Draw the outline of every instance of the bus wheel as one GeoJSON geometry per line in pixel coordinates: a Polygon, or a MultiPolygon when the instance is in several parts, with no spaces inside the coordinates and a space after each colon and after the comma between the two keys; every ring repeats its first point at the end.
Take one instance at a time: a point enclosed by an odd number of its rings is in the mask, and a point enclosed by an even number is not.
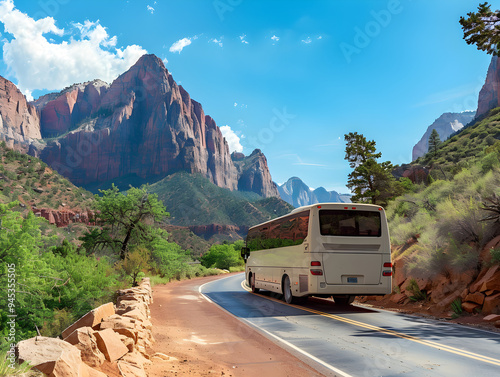
{"type": "Polygon", "coordinates": [[[260,289],[255,287],[255,275],[253,274],[251,274],[250,281],[250,286],[253,293],[257,293],[261,290],[260,289]]]}
{"type": "Polygon", "coordinates": [[[340,305],[345,306],[349,305],[354,301],[355,297],[354,295],[349,295],[342,297],[338,297],[334,296],[334,300],[336,304],[340,305]]]}
{"type": "Polygon", "coordinates": [[[291,287],[290,279],[288,275],[286,275],[283,280],[282,290],[283,290],[284,301],[289,304],[291,304],[292,303],[294,298],[293,297],[291,287]]]}

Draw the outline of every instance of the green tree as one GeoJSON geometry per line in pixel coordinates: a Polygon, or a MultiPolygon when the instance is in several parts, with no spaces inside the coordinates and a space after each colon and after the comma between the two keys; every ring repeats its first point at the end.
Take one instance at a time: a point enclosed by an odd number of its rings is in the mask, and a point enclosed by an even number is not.
{"type": "Polygon", "coordinates": [[[401,193],[403,189],[399,182],[395,179],[391,172],[393,167],[389,161],[378,163],[376,160],[381,157],[381,153],[376,153],[376,145],[375,141],[368,141],[362,134],[352,133],[344,135],[344,140],[346,141],[345,158],[354,170],[349,174],[347,187],[354,193],[352,200],[356,202],[369,202],[373,204],[385,205],[387,201],[401,193]]]}
{"type": "Polygon", "coordinates": [[[468,18],[461,17],[459,21],[462,27],[464,34],[464,38],[467,44],[475,44],[478,50],[486,51],[488,54],[499,55],[498,46],[500,42],[500,26],[498,23],[500,20],[500,11],[491,12],[491,6],[487,2],[479,4],[477,13],[471,12],[467,14],[468,18]]]}
{"type": "Polygon", "coordinates": [[[429,148],[428,146],[428,151],[433,153],[433,157],[437,155],[437,151],[441,143],[440,137],[436,129],[433,129],[429,137],[428,142],[429,148]]]}
{"type": "Polygon", "coordinates": [[[140,188],[135,188],[131,187],[126,194],[120,193],[118,188],[113,184],[111,189],[105,190],[100,190],[102,196],[96,195],[95,209],[97,222],[103,225],[102,229],[95,229],[87,233],[81,238],[87,251],[93,252],[96,248],[103,247],[111,247],[112,250],[119,253],[121,260],[125,259],[126,254],[130,245],[139,245],[149,240],[153,231],[152,223],[161,221],[165,217],[169,215],[162,203],[158,199],[157,195],[148,193],[148,186],[143,186],[140,188]]]}
{"type": "Polygon", "coordinates": [[[132,286],[138,286],[137,278],[139,273],[143,272],[148,269],[150,260],[151,258],[151,254],[149,250],[141,246],[135,249],[131,252],[126,255],[125,259],[120,262],[118,266],[124,273],[132,278],[132,286]]]}
{"type": "Polygon", "coordinates": [[[235,249],[234,245],[222,244],[224,245],[213,245],[206,254],[203,255],[200,260],[203,266],[209,268],[215,267],[221,269],[227,269],[244,264],[244,262],[239,252],[235,249]]]}

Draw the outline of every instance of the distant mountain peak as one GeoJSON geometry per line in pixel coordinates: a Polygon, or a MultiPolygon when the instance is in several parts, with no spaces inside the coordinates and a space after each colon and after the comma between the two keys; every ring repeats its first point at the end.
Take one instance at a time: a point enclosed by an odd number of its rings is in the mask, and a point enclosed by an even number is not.
{"type": "Polygon", "coordinates": [[[452,134],[462,129],[466,125],[474,119],[475,111],[467,111],[463,112],[457,113],[448,112],[444,113],[433,122],[428,128],[418,143],[413,147],[412,156],[412,160],[415,160],[428,152],[428,140],[433,129],[436,129],[442,141],[444,141],[452,134]]]}
{"type": "Polygon", "coordinates": [[[335,191],[328,191],[323,187],[319,187],[315,189],[312,189],[308,186],[298,177],[295,176],[290,178],[284,183],[277,188],[282,199],[295,207],[299,207],[322,202],[350,202],[350,195],[340,195],[335,191]]]}

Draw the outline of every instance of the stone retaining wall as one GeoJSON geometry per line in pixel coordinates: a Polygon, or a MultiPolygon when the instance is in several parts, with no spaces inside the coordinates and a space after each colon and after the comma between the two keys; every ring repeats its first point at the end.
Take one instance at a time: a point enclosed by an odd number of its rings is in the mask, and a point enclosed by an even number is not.
{"type": "Polygon", "coordinates": [[[19,362],[28,361],[37,369],[44,373],[49,377],[106,377],[107,375],[100,370],[104,363],[116,363],[120,375],[124,377],[147,377],[144,366],[151,363],[147,350],[154,342],[149,307],[153,300],[149,278],[144,278],[137,287],[117,291],[118,295],[116,306],[112,303],[105,304],[89,312],[62,332],[62,338],[35,337],[18,343],[16,351],[19,362]]]}

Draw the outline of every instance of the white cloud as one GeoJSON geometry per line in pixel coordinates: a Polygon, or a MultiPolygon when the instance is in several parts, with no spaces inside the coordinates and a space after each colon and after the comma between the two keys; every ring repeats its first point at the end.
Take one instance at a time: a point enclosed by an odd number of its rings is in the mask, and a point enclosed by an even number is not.
{"type": "Polygon", "coordinates": [[[17,85],[25,93],[38,89],[59,90],[76,82],[83,82],[98,78],[110,82],[133,65],[147,51],[137,45],[130,45],[123,49],[116,48],[117,38],[109,36],[105,28],[98,21],[94,22],[87,20],[82,24],[78,23],[72,24],[72,29],[68,32],[57,27],[54,18],[46,17],[36,21],[31,17],[15,8],[13,0],[0,0],[0,21],[3,25],[5,32],[3,42],[3,59],[9,69],[18,81],[17,85]],[[45,34],[50,34],[47,39],[45,34]]]}
{"type": "Polygon", "coordinates": [[[310,44],[312,41],[310,37],[308,37],[305,39],[301,41],[306,44],[310,44]]]}
{"type": "Polygon", "coordinates": [[[278,36],[274,35],[270,38],[276,42],[278,42],[280,39],[278,36]]]}
{"type": "MultiPolygon", "coordinates": [[[[227,125],[225,126],[220,127],[220,129],[229,146],[229,150],[231,153],[234,152],[241,152],[243,151],[243,147],[240,143],[240,138],[231,128],[231,127],[227,125]]],[[[241,138],[243,138],[243,134],[242,136],[241,138]]]]}
{"type": "Polygon", "coordinates": [[[240,39],[243,44],[247,44],[250,42],[246,41],[245,37],[246,39],[246,35],[244,34],[238,37],[240,38],[240,39]]]}
{"type": "Polygon", "coordinates": [[[320,40],[324,37],[320,35],[320,36],[317,37],[318,40],[320,40]]]}
{"type": "Polygon", "coordinates": [[[223,47],[223,43],[222,41],[223,37],[218,38],[220,39],[213,38],[209,40],[209,41],[219,45],[221,47],[223,47]]]}
{"type": "Polygon", "coordinates": [[[234,102],[234,107],[237,107],[238,105],[238,103],[234,102]]]}
{"type": "Polygon", "coordinates": [[[163,58],[162,60],[165,66],[166,65],[168,64],[168,59],[167,58],[163,58]]]}
{"type": "Polygon", "coordinates": [[[154,14],[155,9],[151,6],[149,5],[147,5],[147,10],[152,14],[154,14]]]}
{"type": "Polygon", "coordinates": [[[176,52],[180,53],[183,49],[185,47],[191,44],[191,38],[183,38],[172,44],[172,45],[169,50],[171,52],[176,52]]]}

